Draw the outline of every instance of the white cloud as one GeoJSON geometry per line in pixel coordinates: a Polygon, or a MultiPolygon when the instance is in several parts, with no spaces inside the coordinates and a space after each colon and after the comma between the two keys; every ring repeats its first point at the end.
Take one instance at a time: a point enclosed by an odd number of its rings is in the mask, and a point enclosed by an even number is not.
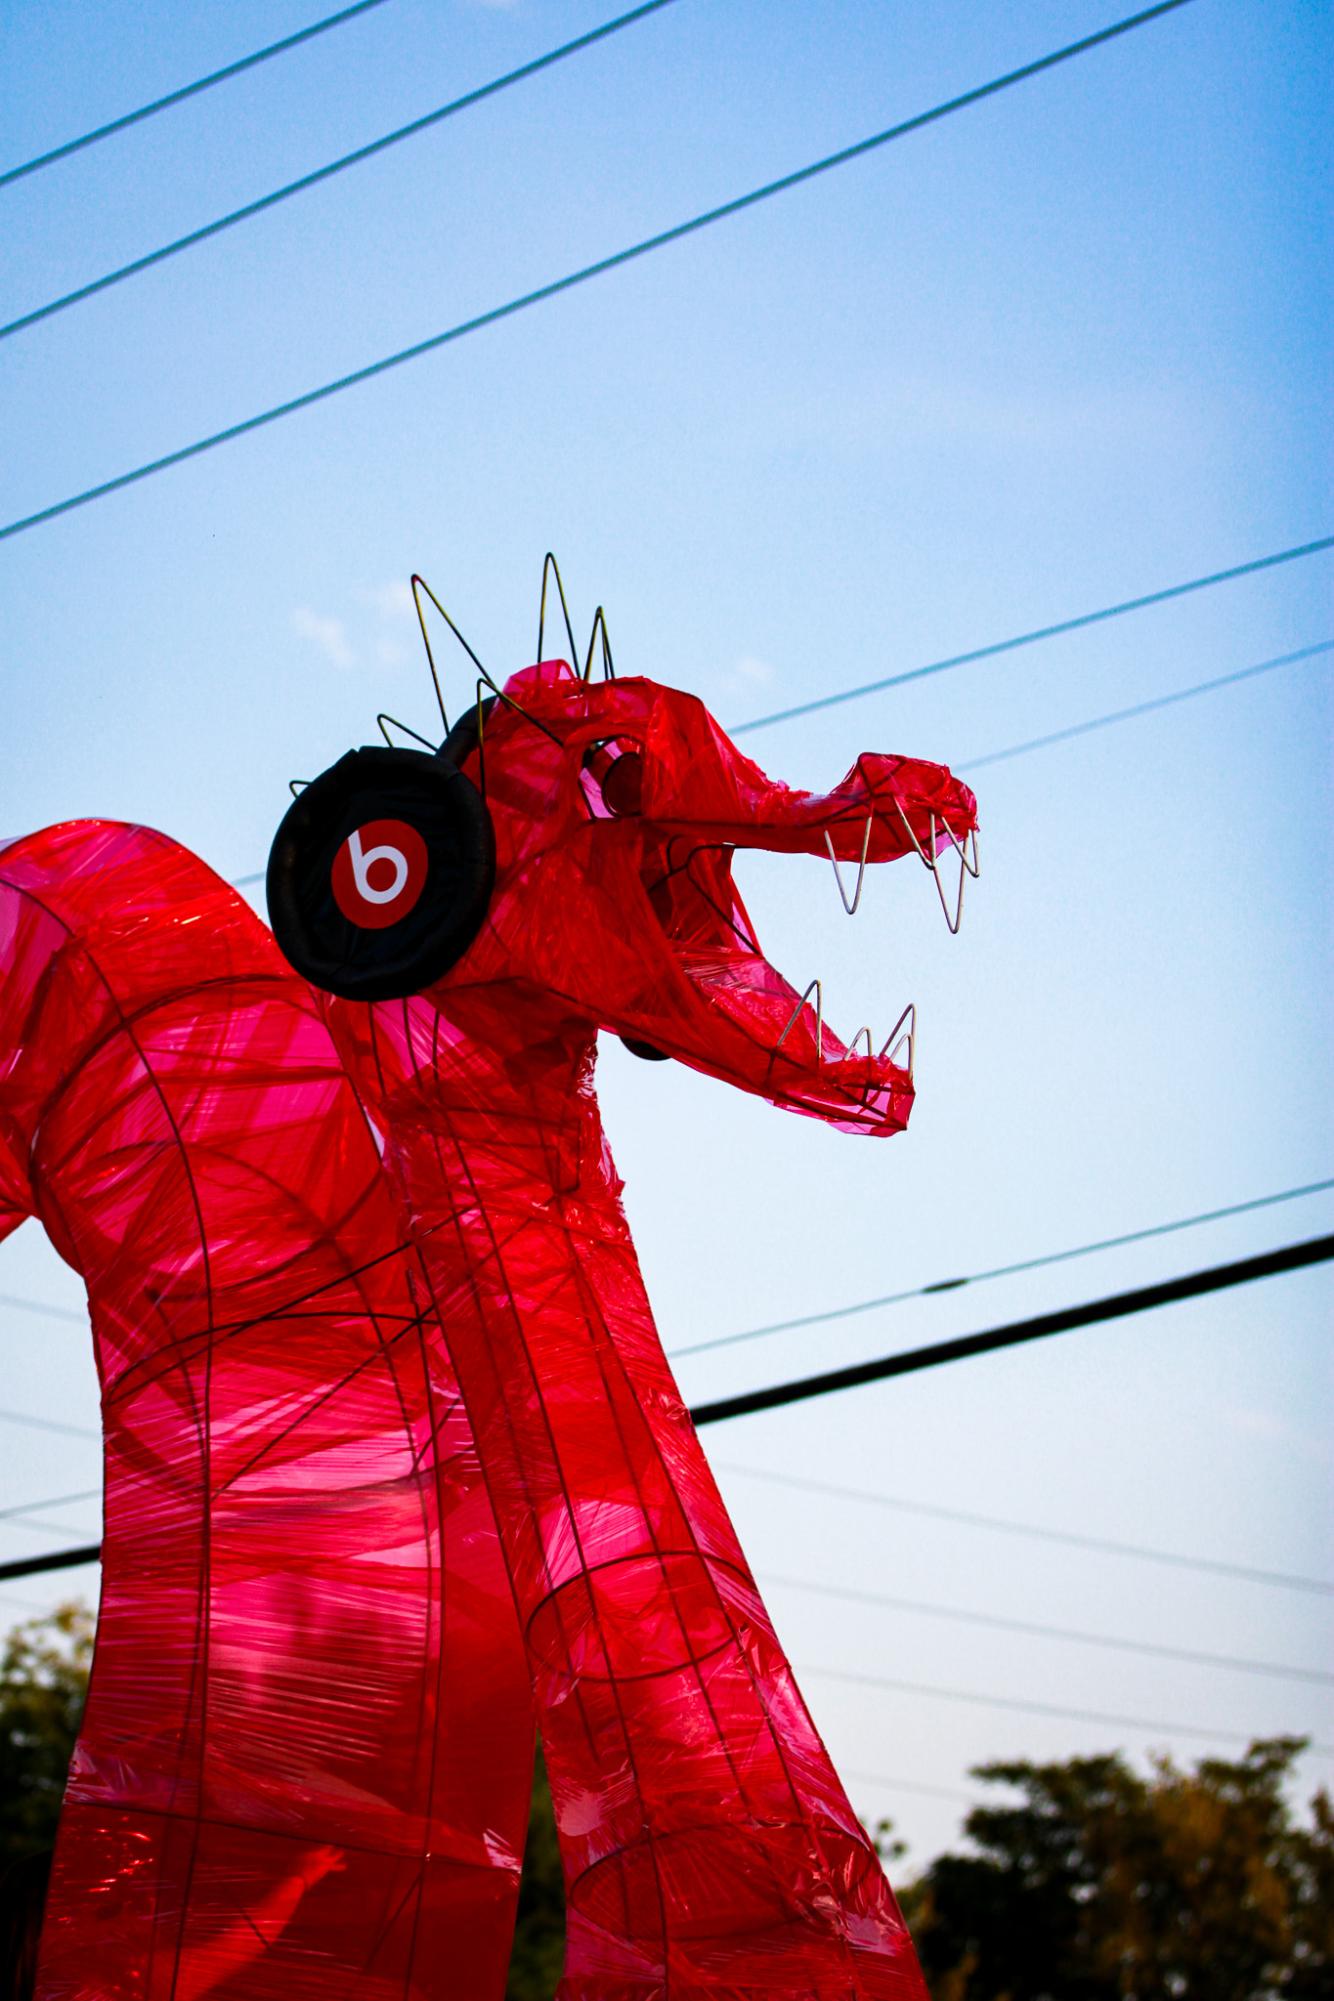
{"type": "Polygon", "coordinates": [[[353,665],[356,657],[348,638],[343,622],[338,618],[319,614],[309,607],[301,606],[293,611],[291,621],[293,630],[302,637],[310,641],[336,666],[346,668],[353,665]]]}
{"type": "Polygon", "coordinates": [[[765,684],[773,681],[775,670],[771,664],[755,656],[744,655],[736,661],[733,671],[737,678],[750,684],[765,684]]]}
{"type": "Polygon", "coordinates": [[[414,615],[414,603],[410,583],[403,579],[394,579],[377,585],[363,588],[357,594],[360,601],[374,609],[382,621],[389,622],[414,615]]]}

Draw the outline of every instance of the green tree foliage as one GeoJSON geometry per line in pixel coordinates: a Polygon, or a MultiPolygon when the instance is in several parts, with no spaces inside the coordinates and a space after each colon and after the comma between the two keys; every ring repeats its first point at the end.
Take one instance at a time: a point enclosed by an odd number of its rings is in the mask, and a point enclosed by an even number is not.
{"type": "Polygon", "coordinates": [[[1241,1760],[1205,1759],[1191,1772],[1162,1757],[1141,1777],[1119,1753],[1046,1765],[1020,1762],[980,1767],[978,1778],[1017,1791],[1018,1803],[978,1806],[964,1824],[975,1853],[942,1855],[902,1898],[935,2001],[1263,2001],[1329,2001],[1334,1995],[1334,1814],[1323,1790],[1313,1800],[1308,1825],[1294,1819],[1284,1790],[1303,1740],[1279,1738],[1254,1742],[1241,1760]]]}
{"type": "MultiPolygon", "coordinates": [[[[1286,1795],[1301,1739],[1257,1740],[1240,1760],[1205,1759],[1188,1771],[1161,1757],[1141,1776],[1120,1753],[1047,1765],[1023,1761],[982,1766],[976,1776],[1014,1797],[975,1808],[964,1825],[972,1852],[944,1855],[900,1894],[935,2001],[1334,2001],[1334,1810],[1325,1791],[1317,1792],[1306,1820],[1294,1816],[1286,1795]]],[[[94,1625],[86,1606],[71,1604],[11,1632],[0,1653],[0,1869],[52,1847],[69,1760],[86,1694],[94,1625]]],[[[551,2001],[562,1969],[564,1913],[561,1870],[546,1774],[538,1755],[507,2001],[551,2001]]],[[[894,1860],[902,1852],[886,1822],[876,1831],[881,1852],[894,1860]]]]}
{"type": "Polygon", "coordinates": [[[84,1703],[92,1654],[94,1621],[86,1606],[70,1602],[47,1618],[30,1621],[11,1631],[0,1655],[0,1870],[23,1857],[52,1849],[68,1767],[84,1703]]]}
{"type": "Polygon", "coordinates": [[[564,1898],[561,1866],[549,1786],[540,1749],[537,1755],[513,1949],[505,2001],[551,2001],[561,1974],[564,1951],[564,1898]]]}

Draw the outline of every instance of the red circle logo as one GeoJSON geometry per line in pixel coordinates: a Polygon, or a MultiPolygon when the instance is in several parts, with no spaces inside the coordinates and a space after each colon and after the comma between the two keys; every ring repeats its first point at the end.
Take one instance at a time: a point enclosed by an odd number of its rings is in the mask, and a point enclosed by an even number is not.
{"type": "Polygon", "coordinates": [[[340,912],[353,924],[366,929],[386,929],[408,915],[419,900],[427,875],[427,847],[421,835],[410,825],[397,819],[369,821],[354,831],[341,845],[332,864],[331,887],[340,912]]]}

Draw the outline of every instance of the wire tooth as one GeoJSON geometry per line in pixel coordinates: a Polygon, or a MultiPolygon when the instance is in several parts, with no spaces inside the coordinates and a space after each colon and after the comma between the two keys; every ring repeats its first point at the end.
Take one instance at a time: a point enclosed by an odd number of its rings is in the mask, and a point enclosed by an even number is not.
{"type": "Polygon", "coordinates": [[[815,1000],[817,1061],[822,1061],[823,1022],[822,1009],[822,984],[818,978],[811,981],[803,992],[775,1044],[773,1053],[776,1055],[802,1013],[813,993],[815,1000]]]}
{"type": "Polygon", "coordinates": [[[888,1036],[879,1053],[881,1060],[887,1057],[890,1062],[901,1068],[906,1068],[911,1083],[914,1073],[916,1030],[916,1009],[914,1003],[910,1003],[903,1011],[888,1036]],[[899,1063],[899,1053],[906,1043],[907,1061],[906,1066],[899,1063]]]}
{"type": "Polygon", "coordinates": [[[845,890],[838,861],[829,830],[825,830],[824,839],[841,902],[846,914],[850,916],[855,915],[860,903],[867,866],[870,839],[873,825],[873,814],[868,814],[865,825],[862,848],[854,891],[850,901],[845,890]]]}

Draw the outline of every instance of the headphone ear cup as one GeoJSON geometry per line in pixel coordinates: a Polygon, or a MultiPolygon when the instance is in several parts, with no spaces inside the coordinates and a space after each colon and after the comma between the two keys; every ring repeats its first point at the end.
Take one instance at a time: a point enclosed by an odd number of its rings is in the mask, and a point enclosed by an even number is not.
{"type": "Polygon", "coordinates": [[[442,755],[397,748],[368,747],[351,751],[302,791],[283,819],[274,840],[267,871],[267,901],[274,935],[289,964],[312,984],[345,1000],[374,1001],[407,997],[436,982],[463,956],[481,926],[495,883],[495,846],[491,818],[476,786],[442,755]]]}

